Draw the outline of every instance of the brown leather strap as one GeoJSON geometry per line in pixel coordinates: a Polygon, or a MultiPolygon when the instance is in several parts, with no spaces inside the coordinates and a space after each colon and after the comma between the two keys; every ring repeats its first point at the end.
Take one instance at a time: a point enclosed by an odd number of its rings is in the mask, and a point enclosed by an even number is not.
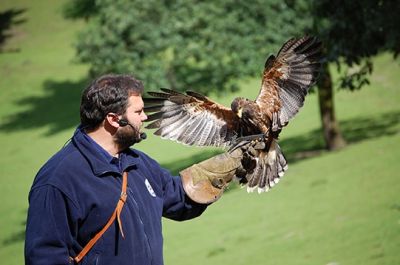
{"type": "Polygon", "coordinates": [[[122,224],[120,215],[127,198],[127,177],[128,173],[124,171],[122,179],[122,189],[121,193],[120,198],[114,211],[110,218],[104,227],[92,238],[75,258],[71,258],[77,263],[79,263],[83,258],[90,250],[107,230],[115,220],[117,217],[117,220],[122,237],[124,238],[124,234],[122,228],[122,224]]]}

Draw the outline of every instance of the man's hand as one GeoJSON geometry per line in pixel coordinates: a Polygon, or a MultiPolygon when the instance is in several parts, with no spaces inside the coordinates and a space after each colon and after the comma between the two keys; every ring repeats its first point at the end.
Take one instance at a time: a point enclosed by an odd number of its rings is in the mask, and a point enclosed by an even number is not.
{"type": "Polygon", "coordinates": [[[247,173],[253,171],[256,164],[255,158],[260,150],[264,149],[265,145],[263,142],[257,141],[251,141],[239,145],[236,149],[220,154],[187,168],[180,172],[182,178],[183,186],[187,195],[196,202],[206,204],[214,202],[219,199],[225,189],[236,175],[241,183],[245,183],[245,177],[247,173]]]}

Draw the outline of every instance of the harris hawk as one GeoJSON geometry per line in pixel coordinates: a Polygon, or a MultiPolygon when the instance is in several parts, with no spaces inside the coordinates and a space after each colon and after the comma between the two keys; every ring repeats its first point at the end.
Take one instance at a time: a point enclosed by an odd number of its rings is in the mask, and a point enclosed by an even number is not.
{"type": "Polygon", "coordinates": [[[307,36],[299,38],[293,38],[284,43],[276,56],[272,55],[266,60],[262,77],[261,88],[255,100],[240,97],[233,99],[230,109],[202,95],[192,91],[181,93],[173,90],[162,88],[160,92],[148,92],[151,98],[144,98],[145,112],[151,113],[148,117],[147,129],[157,129],[154,134],[186,145],[223,147],[233,149],[244,139],[257,139],[264,144],[262,149],[257,152],[253,169],[240,176],[240,183],[247,184],[247,191],[251,192],[257,189],[259,193],[267,191],[277,183],[287,169],[287,162],[277,141],[281,131],[296,114],[303,105],[309,89],[315,82],[321,66],[321,43],[316,37],[307,36]]]}

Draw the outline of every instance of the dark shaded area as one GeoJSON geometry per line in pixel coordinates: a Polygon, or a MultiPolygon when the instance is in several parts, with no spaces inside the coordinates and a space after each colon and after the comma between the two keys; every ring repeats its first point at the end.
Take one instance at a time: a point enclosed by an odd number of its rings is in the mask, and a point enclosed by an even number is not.
{"type": "Polygon", "coordinates": [[[27,210],[25,210],[24,212],[23,210],[24,217],[24,221],[20,222],[18,226],[18,231],[12,234],[8,237],[2,240],[0,243],[3,246],[10,245],[14,243],[18,243],[19,242],[24,241],[25,237],[25,233],[26,221],[25,221],[27,210]]]}
{"type": "Polygon", "coordinates": [[[391,205],[390,208],[390,209],[400,212],[400,203],[395,203],[391,205]]]}
{"type": "MultiPolygon", "coordinates": [[[[13,35],[10,30],[11,30],[14,25],[17,25],[26,22],[26,19],[20,18],[20,16],[26,12],[26,9],[17,9],[13,8],[5,11],[0,12],[0,52],[4,52],[3,47],[6,42],[6,40],[12,36],[13,35]]],[[[18,49],[14,49],[12,50],[7,50],[14,52],[18,51],[18,49]]]]}
{"type": "MultiPolygon", "coordinates": [[[[400,111],[395,111],[373,116],[361,117],[349,120],[343,121],[339,123],[342,129],[344,137],[347,143],[352,144],[363,140],[385,136],[400,133],[400,111]]],[[[317,156],[326,151],[324,148],[325,147],[320,128],[303,135],[281,140],[280,144],[289,162],[292,163],[300,159],[317,156]]]]}
{"type": "Polygon", "coordinates": [[[18,232],[13,234],[9,237],[5,239],[2,241],[2,245],[8,245],[22,241],[24,241],[25,237],[25,223],[23,227],[24,229],[18,232]]]}
{"type": "Polygon", "coordinates": [[[45,96],[31,96],[16,101],[15,103],[24,107],[26,110],[9,116],[5,118],[0,126],[0,131],[13,132],[27,129],[38,128],[45,126],[50,127],[46,135],[51,135],[78,125],[79,123],[79,109],[81,92],[88,83],[88,80],[84,79],[76,82],[68,81],[55,81],[51,80],[45,81],[43,85],[44,86],[45,96]]]}
{"type": "Polygon", "coordinates": [[[350,143],[356,143],[363,140],[373,138],[392,135],[400,133],[400,111],[396,111],[392,112],[387,112],[379,115],[368,117],[361,117],[356,119],[340,122],[340,124],[343,128],[344,135],[346,140],[350,143]]]}
{"type": "Polygon", "coordinates": [[[222,254],[227,251],[227,249],[223,247],[217,247],[215,248],[214,248],[210,250],[209,251],[207,254],[207,256],[208,258],[222,254]]]}

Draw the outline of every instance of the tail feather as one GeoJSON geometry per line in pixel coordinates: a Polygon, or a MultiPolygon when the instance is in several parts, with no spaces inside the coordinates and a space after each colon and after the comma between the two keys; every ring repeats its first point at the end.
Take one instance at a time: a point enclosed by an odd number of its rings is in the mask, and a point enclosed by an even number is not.
{"type": "Polygon", "coordinates": [[[287,162],[276,140],[273,140],[267,152],[260,152],[257,162],[256,167],[253,172],[247,175],[246,177],[248,181],[247,184],[247,192],[253,192],[257,188],[258,193],[267,192],[271,188],[275,186],[288,168],[287,162]]]}

